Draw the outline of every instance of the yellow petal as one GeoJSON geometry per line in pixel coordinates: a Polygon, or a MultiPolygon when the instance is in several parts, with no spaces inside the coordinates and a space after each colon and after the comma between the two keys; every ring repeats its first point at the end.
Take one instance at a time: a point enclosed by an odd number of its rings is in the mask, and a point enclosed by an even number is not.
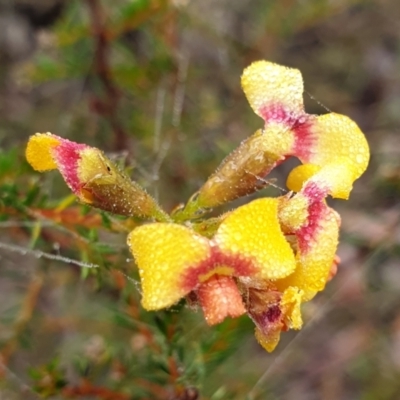
{"type": "Polygon", "coordinates": [[[333,113],[318,116],[315,124],[312,128],[318,137],[317,149],[311,158],[309,162],[319,165],[323,165],[331,162],[337,158],[346,158],[351,164],[355,179],[359,177],[366,169],[369,161],[369,147],[364,135],[355,122],[346,116],[333,113]]]}
{"type": "Polygon", "coordinates": [[[40,171],[45,171],[55,169],[57,169],[57,164],[55,163],[51,154],[51,149],[61,144],[58,137],[49,133],[36,133],[35,135],[30,137],[26,150],[26,158],[29,163],[35,170],[40,171]]]}
{"type": "MultiPolygon", "coordinates": [[[[299,230],[297,234],[299,243],[297,257],[297,264],[295,272],[286,278],[276,281],[275,283],[279,290],[283,291],[290,286],[296,287],[304,292],[303,301],[307,301],[316,294],[315,292],[320,291],[325,287],[335,255],[338,243],[339,225],[336,212],[325,205],[321,204],[325,207],[315,224],[316,224],[314,232],[310,235],[299,230]]],[[[290,208],[290,201],[288,205],[290,208]]]]}
{"type": "Polygon", "coordinates": [[[255,336],[260,345],[268,352],[272,352],[276,347],[279,342],[280,338],[281,329],[278,325],[275,329],[271,329],[266,333],[263,332],[260,328],[256,327],[255,332],[255,336]]]}
{"type": "Polygon", "coordinates": [[[331,193],[334,197],[347,198],[353,182],[366,170],[369,160],[369,148],[365,137],[355,122],[343,115],[332,113],[316,117],[314,122],[310,125],[311,145],[308,150],[300,158],[303,163],[308,163],[323,167],[328,166],[337,166],[344,165],[346,168],[336,172],[332,169],[330,179],[334,178],[336,180],[331,185],[331,193]],[[341,179],[347,182],[340,184],[341,179]]]}
{"type": "Polygon", "coordinates": [[[289,199],[286,196],[279,198],[279,220],[282,228],[284,232],[291,234],[302,226],[303,226],[307,219],[309,215],[308,211],[309,201],[306,197],[301,194],[299,194],[289,199]],[[288,206],[288,202],[290,202],[290,206],[288,206]]]}
{"type": "Polygon", "coordinates": [[[303,101],[303,82],[301,74],[299,70],[290,68],[266,61],[258,61],[253,63],[243,71],[241,81],[243,90],[254,112],[268,122],[271,116],[276,121],[281,120],[285,120],[281,114],[292,114],[292,116],[298,116],[304,112],[303,101]]]}
{"type": "Polygon", "coordinates": [[[337,158],[334,162],[330,163],[325,166],[313,177],[309,180],[316,183],[318,186],[327,188],[330,195],[335,198],[339,198],[347,200],[353,187],[353,183],[355,179],[354,169],[348,159],[337,158]]]}
{"type": "Polygon", "coordinates": [[[142,303],[143,307],[148,310],[155,310],[171,306],[188,293],[191,289],[182,285],[182,277],[187,269],[207,258],[209,254],[209,241],[183,226],[165,223],[155,223],[139,227],[132,231],[128,237],[128,244],[138,266],[141,280],[143,294],[142,303]]]}
{"type": "Polygon", "coordinates": [[[293,252],[289,244],[286,240],[281,230],[277,216],[278,210],[278,199],[268,198],[255,200],[250,203],[238,208],[229,215],[221,224],[214,239],[222,251],[227,253],[252,259],[258,270],[259,277],[272,280],[284,277],[293,272],[295,267],[295,260],[293,252]]]}
{"type": "Polygon", "coordinates": [[[353,187],[354,178],[353,167],[346,158],[336,157],[333,162],[329,163],[322,167],[312,164],[307,164],[301,165],[293,169],[289,175],[287,181],[287,185],[289,189],[297,192],[306,187],[308,183],[315,183],[328,194],[335,198],[348,199],[350,193],[353,187]]]}
{"type": "Polygon", "coordinates": [[[313,176],[322,169],[320,166],[313,164],[304,164],[294,168],[290,173],[287,179],[286,184],[289,190],[293,191],[298,192],[302,189],[304,182],[313,176]]]}
{"type": "Polygon", "coordinates": [[[283,293],[280,305],[281,310],[284,316],[285,322],[288,328],[295,329],[301,329],[302,325],[302,319],[300,307],[302,299],[304,293],[296,287],[288,287],[283,293]]]}

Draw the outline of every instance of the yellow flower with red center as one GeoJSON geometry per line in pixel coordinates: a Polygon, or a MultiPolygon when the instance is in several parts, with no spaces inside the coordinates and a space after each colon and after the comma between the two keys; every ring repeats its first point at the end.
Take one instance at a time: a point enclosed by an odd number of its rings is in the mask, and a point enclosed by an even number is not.
{"type": "Polygon", "coordinates": [[[204,312],[206,321],[211,325],[221,322],[227,316],[236,317],[246,312],[253,318],[257,326],[258,335],[264,338],[266,348],[272,344],[266,339],[272,337],[275,346],[283,326],[299,328],[301,324],[299,308],[301,300],[301,290],[288,286],[280,292],[274,283],[290,276],[295,270],[296,264],[294,252],[281,229],[278,217],[279,199],[265,199],[256,200],[233,211],[223,220],[213,238],[207,239],[186,226],[170,223],[155,223],[141,226],[132,231],[128,238],[128,243],[138,265],[142,284],[142,305],[148,310],[156,310],[169,307],[191,292],[195,294],[204,312]],[[264,299],[261,304],[257,304],[255,292],[264,299]],[[281,305],[281,297],[285,305],[281,305]]]}
{"type": "Polygon", "coordinates": [[[185,226],[171,223],[156,223],[141,226],[131,232],[128,239],[129,246],[138,264],[142,283],[143,296],[142,303],[146,309],[153,310],[171,306],[191,291],[196,289],[215,275],[234,277],[256,277],[260,279],[274,280],[288,276],[295,270],[295,260],[293,252],[280,227],[278,219],[278,199],[259,199],[235,210],[226,217],[211,240],[204,237],[185,226]]]}
{"type": "Polygon", "coordinates": [[[301,328],[302,322],[300,308],[301,303],[312,298],[316,292],[322,290],[329,278],[337,247],[339,223],[335,212],[326,206],[323,198],[310,200],[304,195],[305,202],[296,202],[297,197],[255,200],[231,212],[221,223],[214,237],[207,239],[186,226],[170,223],[155,223],[141,226],[132,231],[128,238],[128,243],[138,266],[142,284],[142,304],[146,310],[156,310],[169,307],[190,293],[195,294],[210,325],[221,322],[226,317],[236,317],[246,312],[256,324],[256,337],[267,351],[272,351],[278,343],[281,331],[301,328]],[[279,218],[285,214],[298,213],[305,215],[301,224],[291,227],[279,218]],[[295,237],[295,243],[290,241],[289,236],[295,237]]]}

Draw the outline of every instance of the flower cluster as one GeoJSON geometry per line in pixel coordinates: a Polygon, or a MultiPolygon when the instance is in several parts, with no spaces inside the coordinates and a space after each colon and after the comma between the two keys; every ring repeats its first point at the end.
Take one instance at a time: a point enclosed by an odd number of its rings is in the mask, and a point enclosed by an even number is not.
{"type": "Polygon", "coordinates": [[[327,282],[336,273],[337,261],[336,253],[341,217],[325,203],[327,196],[344,199],[348,198],[354,182],[366,169],[369,159],[369,148],[364,136],[356,124],[345,116],[332,113],[321,116],[306,114],[303,104],[303,83],[300,71],[265,61],[258,61],[246,68],[242,76],[242,87],[252,108],[265,122],[264,127],[245,140],[224,161],[186,205],[177,209],[169,215],[136,183],[132,182],[121,172],[97,149],[85,145],[74,143],[51,134],[38,134],[30,138],[26,154],[31,166],[40,171],[58,168],[69,186],[82,202],[104,210],[128,216],[136,216],[153,221],[140,225],[129,234],[128,244],[138,266],[142,285],[142,304],[146,310],[155,310],[170,307],[186,296],[196,300],[203,310],[207,323],[211,325],[221,322],[227,317],[237,317],[245,313],[255,322],[257,340],[268,351],[272,351],[278,343],[281,332],[290,329],[300,329],[302,325],[300,306],[324,288],[327,282]],[[287,180],[289,194],[276,198],[260,198],[216,218],[205,218],[208,210],[258,190],[263,186],[264,178],[272,169],[293,155],[303,163],[291,171],[287,180]]]}

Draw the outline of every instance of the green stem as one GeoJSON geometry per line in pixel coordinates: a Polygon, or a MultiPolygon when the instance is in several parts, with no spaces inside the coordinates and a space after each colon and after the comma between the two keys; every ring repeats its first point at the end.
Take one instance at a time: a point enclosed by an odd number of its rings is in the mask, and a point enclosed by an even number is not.
{"type": "Polygon", "coordinates": [[[189,200],[186,205],[182,208],[177,210],[172,216],[173,220],[177,222],[182,222],[190,220],[197,219],[203,216],[207,211],[207,210],[201,208],[198,203],[197,198],[197,193],[195,193],[189,200]]]}

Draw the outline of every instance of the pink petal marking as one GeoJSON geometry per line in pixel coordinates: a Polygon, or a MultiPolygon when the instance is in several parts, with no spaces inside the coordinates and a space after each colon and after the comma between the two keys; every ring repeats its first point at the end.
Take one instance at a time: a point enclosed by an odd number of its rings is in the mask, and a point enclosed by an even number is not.
{"type": "Polygon", "coordinates": [[[278,104],[268,104],[264,105],[260,108],[259,112],[267,125],[270,122],[281,123],[286,124],[291,127],[298,121],[300,117],[303,117],[303,115],[297,115],[292,112],[288,111],[282,104],[278,104]]]}
{"type": "Polygon", "coordinates": [[[294,113],[281,104],[275,104],[267,104],[259,109],[267,127],[270,122],[284,124],[292,131],[295,137],[295,144],[291,155],[298,157],[303,160],[308,159],[313,150],[316,138],[311,129],[316,117],[304,112],[300,114],[294,113]]]}
{"type": "Polygon", "coordinates": [[[292,129],[294,133],[295,137],[295,141],[293,150],[293,154],[304,162],[305,162],[310,158],[314,151],[314,147],[316,144],[316,138],[312,131],[312,127],[315,120],[315,116],[307,114],[304,116],[299,118],[299,119],[294,125],[292,129]]]}
{"type": "Polygon", "coordinates": [[[315,237],[318,233],[318,229],[320,228],[320,223],[327,211],[327,206],[324,201],[324,200],[327,195],[327,189],[320,186],[316,183],[311,181],[312,182],[307,183],[305,187],[302,191],[303,195],[309,199],[308,212],[308,223],[299,229],[296,233],[298,240],[299,249],[301,253],[305,253],[311,247],[315,244],[314,241],[315,237]]]}
{"type": "Polygon", "coordinates": [[[80,153],[85,149],[90,148],[87,145],[73,142],[63,138],[59,138],[60,140],[60,145],[51,149],[52,154],[63,177],[67,184],[76,195],[80,190],[84,183],[80,181],[77,174],[78,168],[78,163],[81,157],[80,153]]]}

